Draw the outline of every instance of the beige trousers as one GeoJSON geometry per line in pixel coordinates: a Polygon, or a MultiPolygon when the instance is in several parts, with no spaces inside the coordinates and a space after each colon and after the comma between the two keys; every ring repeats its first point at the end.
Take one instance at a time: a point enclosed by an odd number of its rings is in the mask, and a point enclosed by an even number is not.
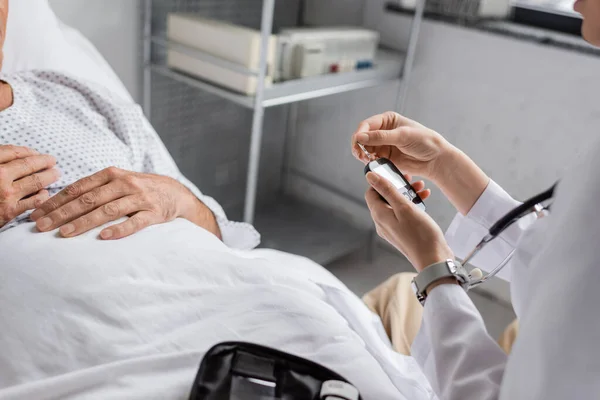
{"type": "MultiPolygon", "coordinates": [[[[363,300],[372,311],[379,315],[395,350],[403,355],[410,355],[410,349],[420,327],[422,315],[422,308],[411,288],[411,282],[416,274],[412,273],[403,273],[394,276],[364,296],[363,300]]],[[[518,324],[515,320],[505,331],[499,340],[499,344],[506,353],[510,353],[513,344],[518,332],[518,324]]]]}

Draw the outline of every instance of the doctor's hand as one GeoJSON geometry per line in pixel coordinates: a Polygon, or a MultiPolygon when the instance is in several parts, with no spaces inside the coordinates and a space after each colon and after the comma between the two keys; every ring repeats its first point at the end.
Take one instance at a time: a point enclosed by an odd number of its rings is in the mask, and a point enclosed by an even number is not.
{"type": "Polygon", "coordinates": [[[370,160],[358,146],[357,142],[363,144],[367,150],[378,158],[387,158],[406,174],[413,175],[418,175],[434,181],[443,169],[440,165],[445,154],[452,150],[452,145],[443,138],[440,134],[394,112],[387,112],[370,118],[360,123],[358,128],[352,137],[352,150],[355,157],[365,163],[370,160]]]}
{"type": "Polygon", "coordinates": [[[177,218],[184,218],[204,228],[219,237],[221,233],[213,213],[182,184],[169,177],[127,171],[111,167],[76,182],[41,205],[31,216],[40,232],[46,232],[59,228],[62,237],[74,237],[108,223],[128,216],[125,222],[108,227],[100,232],[100,237],[105,240],[115,240],[129,236],[149,226],[169,222],[177,218]]]}
{"type": "Polygon", "coordinates": [[[369,152],[380,158],[386,158],[391,161],[405,174],[424,177],[431,180],[434,184],[440,188],[459,212],[467,214],[488,185],[490,180],[484,172],[466,155],[450,143],[440,134],[414,121],[392,111],[369,118],[361,123],[352,137],[352,151],[354,156],[365,164],[369,160],[356,143],[364,145],[369,152]]]}
{"type": "Polygon", "coordinates": [[[378,234],[405,255],[418,272],[433,264],[454,258],[452,251],[448,245],[441,229],[430,216],[407,199],[390,183],[385,179],[371,172],[366,177],[371,186],[366,194],[366,200],[377,229],[378,234]],[[383,201],[382,196],[389,204],[383,201]]]}
{"type": "Polygon", "coordinates": [[[45,188],[59,179],[60,173],[55,169],[56,159],[48,155],[42,155],[38,152],[29,148],[9,145],[0,145],[0,228],[21,214],[38,206],[49,198],[49,193],[45,188]]]}

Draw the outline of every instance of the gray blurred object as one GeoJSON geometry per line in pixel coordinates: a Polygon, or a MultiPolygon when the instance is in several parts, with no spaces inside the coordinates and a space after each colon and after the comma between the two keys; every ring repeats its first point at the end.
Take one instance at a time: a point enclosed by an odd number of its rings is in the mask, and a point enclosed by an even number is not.
{"type": "Polygon", "coordinates": [[[475,20],[479,18],[479,12],[481,0],[427,0],[425,12],[429,13],[433,13],[463,20],[475,20]]]}
{"type": "MultiPolygon", "coordinates": [[[[427,14],[438,15],[452,20],[470,22],[486,18],[505,18],[510,14],[511,6],[510,0],[427,0],[425,10],[427,14]]],[[[399,0],[391,3],[396,3],[400,9],[407,9],[411,10],[416,8],[416,0],[399,0]]]]}
{"type": "MultiPolygon", "coordinates": [[[[297,124],[297,102],[384,85],[400,88],[396,107],[400,112],[404,104],[423,14],[424,0],[417,0],[417,7],[412,20],[410,44],[405,52],[379,50],[373,69],[298,79],[265,86],[268,38],[278,28],[302,25],[302,1],[288,0],[143,0],[144,109],[184,173],[204,190],[226,206],[242,197],[245,183],[244,221],[254,223],[263,234],[263,245],[306,256],[323,265],[365,245],[374,232],[357,228],[333,209],[320,209],[313,205],[281,196],[268,203],[258,201],[264,193],[273,193],[274,184],[284,187],[285,174],[302,174],[288,167],[287,150],[294,146],[294,129],[297,124]],[[166,64],[166,51],[176,45],[177,50],[205,62],[227,67],[228,63],[213,55],[169,41],[165,35],[167,15],[172,12],[190,12],[260,30],[262,43],[259,68],[241,70],[238,66],[235,71],[258,77],[256,95],[245,95],[171,69],[166,64]],[[256,209],[262,203],[268,206],[256,209]]],[[[341,194],[330,184],[313,177],[312,181],[332,193],[341,194]]]]}

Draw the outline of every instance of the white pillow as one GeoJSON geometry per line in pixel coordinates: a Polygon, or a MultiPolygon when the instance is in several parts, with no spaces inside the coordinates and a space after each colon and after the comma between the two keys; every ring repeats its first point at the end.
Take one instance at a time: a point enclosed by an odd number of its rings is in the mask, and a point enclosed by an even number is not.
{"type": "Polygon", "coordinates": [[[60,21],[52,10],[47,0],[10,0],[7,34],[4,50],[4,63],[1,72],[10,74],[21,71],[36,70],[55,70],[100,84],[120,94],[130,101],[131,97],[120,80],[105,60],[90,42],[77,31],[65,25],[60,21]]]}

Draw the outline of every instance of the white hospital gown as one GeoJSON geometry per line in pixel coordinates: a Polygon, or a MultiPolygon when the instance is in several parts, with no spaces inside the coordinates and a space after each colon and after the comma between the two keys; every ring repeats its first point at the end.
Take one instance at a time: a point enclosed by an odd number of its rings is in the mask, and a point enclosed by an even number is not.
{"type": "MultiPolygon", "coordinates": [[[[49,187],[51,196],[78,180],[111,166],[131,171],[157,174],[175,178],[189,189],[212,210],[216,217],[225,243],[233,248],[250,249],[259,245],[260,236],[250,225],[228,221],[223,210],[215,200],[202,194],[197,187],[183,176],[157,134],[144,116],[139,106],[126,101],[101,86],[75,79],[60,73],[44,71],[35,71],[9,75],[0,75],[0,79],[10,83],[14,94],[14,104],[8,109],[0,113],[0,144],[25,146],[56,157],[62,175],[59,181],[49,187]]],[[[6,230],[28,221],[30,212],[21,215],[1,229],[0,233],[6,230]]]]}

